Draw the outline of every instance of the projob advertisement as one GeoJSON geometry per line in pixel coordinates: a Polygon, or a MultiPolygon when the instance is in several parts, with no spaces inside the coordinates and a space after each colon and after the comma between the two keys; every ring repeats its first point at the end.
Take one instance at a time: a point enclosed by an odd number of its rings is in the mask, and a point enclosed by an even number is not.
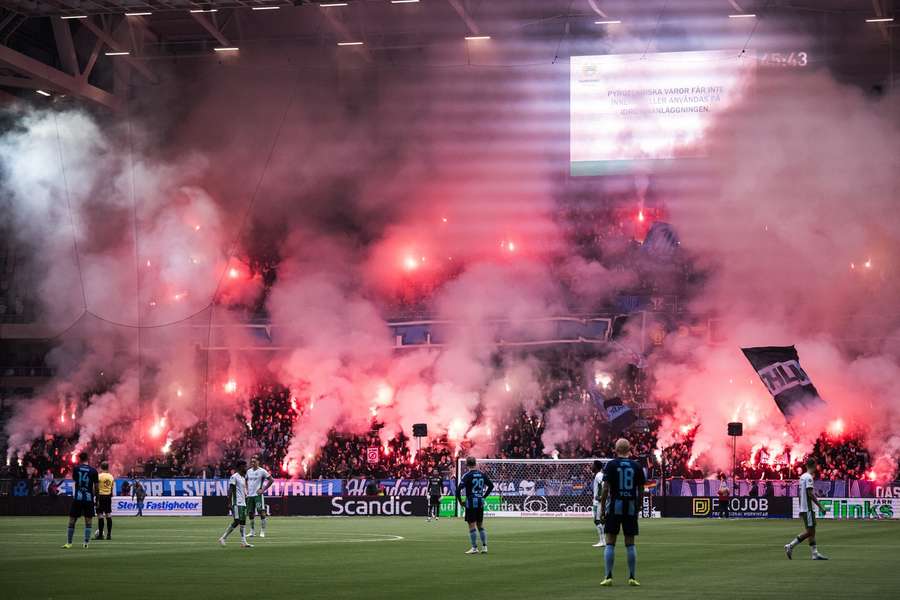
{"type": "MultiPolygon", "coordinates": [[[[871,520],[900,518],[900,498],[823,498],[818,500],[823,508],[815,509],[817,518],[824,519],[871,520]]],[[[794,498],[793,507],[794,517],[799,516],[799,500],[794,498]]]]}

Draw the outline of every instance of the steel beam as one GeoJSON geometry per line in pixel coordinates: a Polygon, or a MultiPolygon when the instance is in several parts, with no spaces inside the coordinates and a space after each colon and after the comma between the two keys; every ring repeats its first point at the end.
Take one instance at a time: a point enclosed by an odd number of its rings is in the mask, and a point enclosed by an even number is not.
{"type": "Polygon", "coordinates": [[[64,71],[71,75],[76,77],[80,75],[80,70],[71,33],[69,22],[58,18],[50,18],[55,40],[57,52],[64,71]]]}
{"type": "MultiPolygon", "coordinates": [[[[79,21],[98,38],[104,42],[111,50],[120,52],[131,50],[116,40],[106,31],[97,26],[90,18],[79,21]]],[[[153,83],[157,82],[155,75],[143,63],[131,56],[118,57],[140,73],[144,78],[153,83]]]]}
{"type": "Polygon", "coordinates": [[[0,63],[4,64],[20,73],[30,76],[36,85],[43,85],[51,89],[70,94],[89,100],[106,107],[118,110],[121,105],[121,99],[113,94],[82,81],[75,77],[18,52],[6,46],[0,45],[0,63]]]}

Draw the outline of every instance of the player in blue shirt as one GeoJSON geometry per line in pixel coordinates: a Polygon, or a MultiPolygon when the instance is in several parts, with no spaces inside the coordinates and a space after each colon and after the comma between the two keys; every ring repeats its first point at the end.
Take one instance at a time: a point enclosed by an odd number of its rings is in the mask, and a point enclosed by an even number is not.
{"type": "Polygon", "coordinates": [[[604,525],[606,540],[605,556],[606,576],[600,586],[612,586],[612,577],[615,555],[615,542],[620,529],[623,529],[629,570],[628,584],[632,586],[640,586],[635,578],[636,560],[635,538],[638,534],[638,515],[640,511],[645,479],[644,470],[638,462],[629,458],[630,445],[627,439],[618,439],[615,446],[616,458],[607,463],[603,471],[603,486],[600,500],[601,510],[600,520],[604,525]]]}
{"type": "Polygon", "coordinates": [[[479,554],[476,535],[476,526],[482,543],[482,552],[486,554],[488,550],[486,541],[487,536],[483,526],[483,518],[485,499],[493,490],[493,483],[485,474],[476,468],[476,459],[470,456],[466,460],[467,471],[457,484],[456,497],[458,503],[463,504],[461,493],[465,490],[465,520],[468,525],[471,547],[465,554],[479,554]]]}
{"type": "Polygon", "coordinates": [[[99,475],[97,471],[87,464],[88,456],[87,452],[80,452],[78,456],[78,464],[72,469],[73,489],[73,499],[70,507],[67,534],[67,542],[62,548],[71,549],[76,521],[80,516],[84,516],[84,540],[83,547],[88,549],[92,528],[92,519],[95,513],[95,508],[94,504],[98,494],[99,475]]]}

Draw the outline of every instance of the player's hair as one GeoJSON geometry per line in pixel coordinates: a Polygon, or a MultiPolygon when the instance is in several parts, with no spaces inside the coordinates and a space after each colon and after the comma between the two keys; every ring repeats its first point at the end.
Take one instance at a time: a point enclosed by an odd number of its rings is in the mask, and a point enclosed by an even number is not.
{"type": "Polygon", "coordinates": [[[105,460],[103,461],[102,461],[100,465],[102,470],[108,470],[109,468],[109,463],[105,460]]]}
{"type": "Polygon", "coordinates": [[[813,457],[811,456],[806,459],[805,464],[807,468],[815,467],[817,464],[817,460],[813,457]]]}
{"type": "Polygon", "coordinates": [[[472,467],[476,466],[476,461],[475,457],[470,456],[466,458],[466,464],[468,467],[472,467]]]}
{"type": "Polygon", "coordinates": [[[594,472],[598,472],[602,470],[603,468],[603,464],[601,460],[594,460],[593,463],[592,467],[594,472]]]}
{"type": "Polygon", "coordinates": [[[83,451],[79,453],[77,457],[80,462],[85,463],[87,462],[88,458],[88,453],[83,451]]]}
{"type": "Polygon", "coordinates": [[[237,462],[235,466],[238,471],[242,469],[246,469],[247,464],[245,460],[241,460],[237,462]]]}

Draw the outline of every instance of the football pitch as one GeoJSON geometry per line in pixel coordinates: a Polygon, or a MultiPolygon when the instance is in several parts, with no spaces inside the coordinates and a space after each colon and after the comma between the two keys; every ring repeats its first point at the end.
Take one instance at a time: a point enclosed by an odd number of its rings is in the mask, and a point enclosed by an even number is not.
{"type": "Polygon", "coordinates": [[[619,540],[613,588],[601,588],[602,549],[590,547],[597,539],[588,519],[488,519],[489,555],[463,555],[469,544],[464,523],[454,518],[428,523],[422,518],[270,518],[267,539],[252,538],[255,548],[242,549],[235,531],[224,548],[215,543],[229,521],[224,517],[116,518],[111,541],[92,541],[88,549],[82,549],[77,526],[74,547],[64,551],[66,517],[0,517],[2,597],[7,599],[192,598],[240,599],[292,598],[441,599],[582,599],[621,596],[674,599],[706,597],[771,598],[900,598],[900,522],[820,522],[819,546],[831,561],[810,561],[808,545],[797,547],[792,562],[786,559],[782,547],[798,530],[798,521],[737,520],[731,521],[672,519],[642,521],[638,547],[638,577],[643,587],[627,588],[624,546],[619,540]]]}

